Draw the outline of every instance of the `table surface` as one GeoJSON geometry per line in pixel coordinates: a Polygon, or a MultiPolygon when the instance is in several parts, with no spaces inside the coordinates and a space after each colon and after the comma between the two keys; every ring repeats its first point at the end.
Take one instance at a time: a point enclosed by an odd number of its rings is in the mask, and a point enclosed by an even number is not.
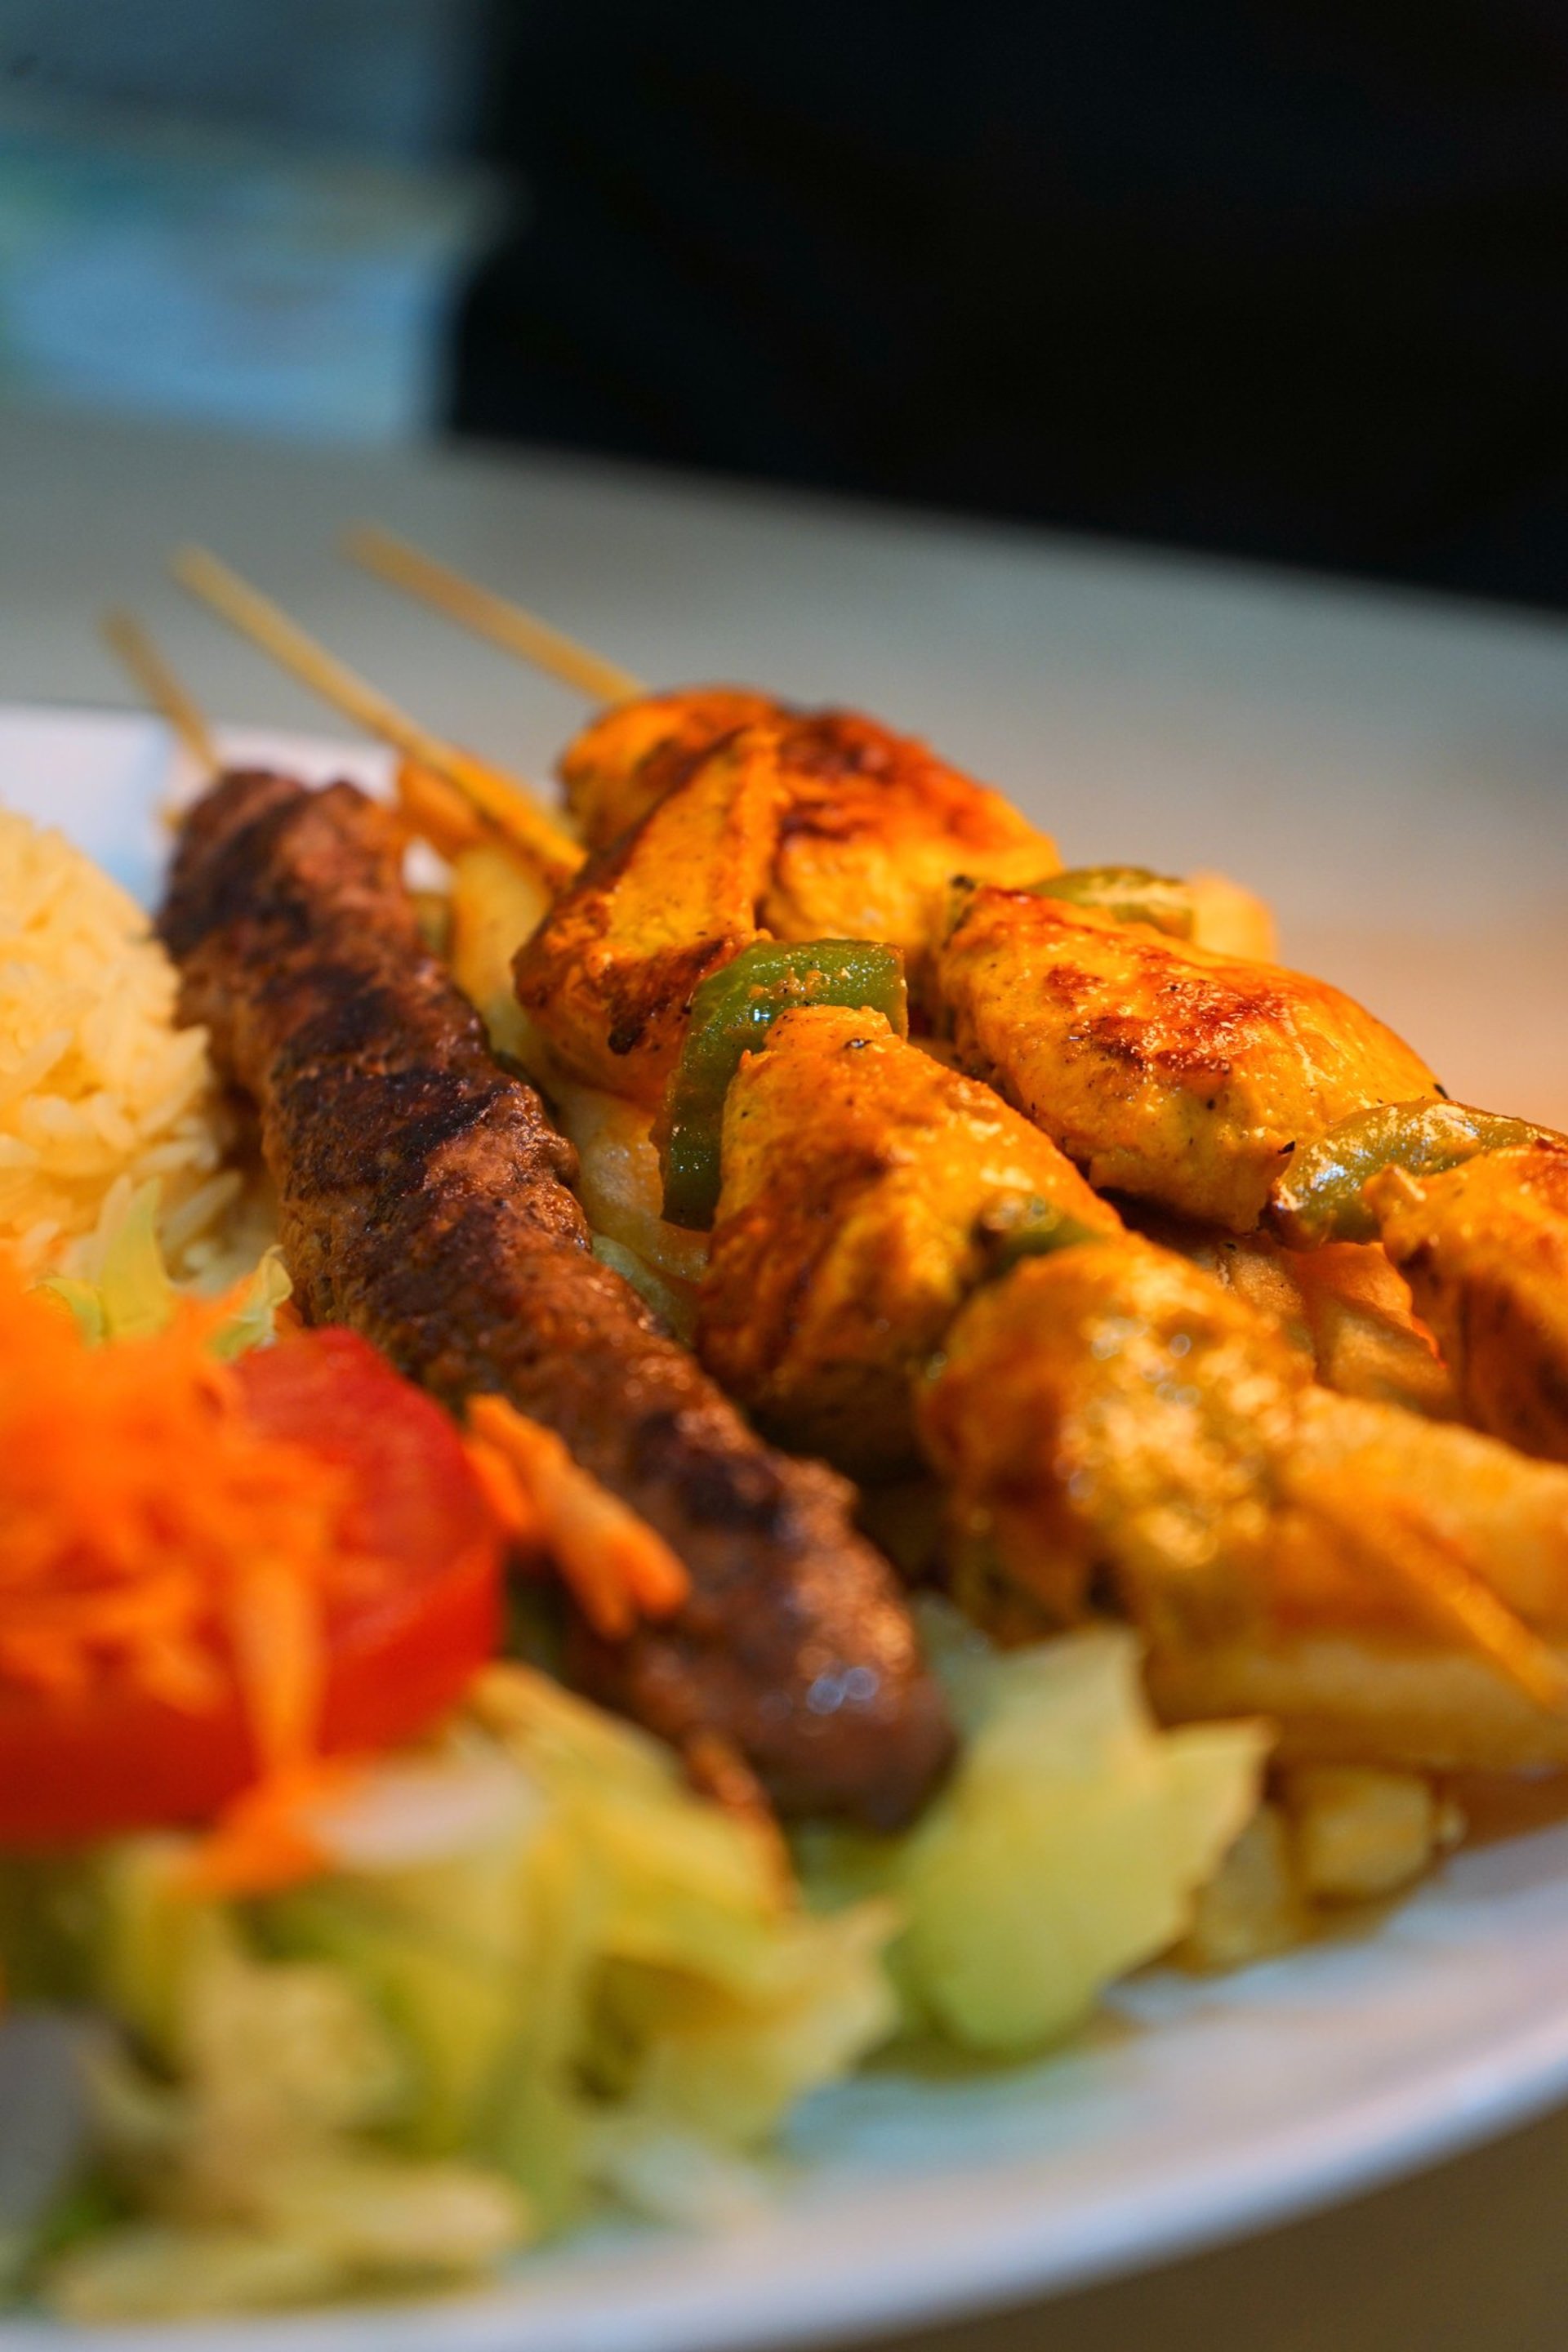
{"type": "MultiPolygon", "coordinates": [[[[650,680],[728,676],[880,711],[1052,816],[1073,863],[1108,856],[1240,871],[1277,903],[1290,959],[1331,974],[1424,1041],[1438,1036],[1450,1091],[1568,1125],[1568,1038],[1543,1062],[1541,1024],[1499,1024],[1494,1009],[1512,987],[1553,1003],[1568,992],[1560,854],[1568,761],[1568,629],[1560,622],[998,528],[956,524],[535,456],[331,456],[19,412],[0,414],[0,699],[122,703],[130,698],[94,625],[111,603],[134,606],[213,711],[232,721],[333,731],[319,706],[182,598],[162,570],[171,545],[196,538],[226,555],[434,727],[537,775],[582,712],[574,696],[419,612],[333,557],[332,538],[349,521],[374,517],[527,603],[650,680]]],[[[1231,2344],[1253,2352],[1531,2352],[1562,2344],[1568,2284],[1568,2111],[1433,2172],[1262,2237],[1043,2306],[902,2340],[909,2352],[1100,2352],[1139,2341],[1172,2352],[1231,2344]]]]}

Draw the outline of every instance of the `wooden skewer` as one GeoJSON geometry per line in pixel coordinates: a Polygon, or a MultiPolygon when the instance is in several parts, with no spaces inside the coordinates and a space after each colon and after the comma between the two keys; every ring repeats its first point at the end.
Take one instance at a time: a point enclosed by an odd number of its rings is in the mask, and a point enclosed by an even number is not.
{"type": "Polygon", "coordinates": [[[171,560],[175,579],[345,717],[458,788],[556,892],[583,862],[583,848],[558,826],[521,781],[436,736],[313,639],[280,609],[205,549],[186,546],[171,560]]]}
{"type": "Polygon", "coordinates": [[[649,690],[642,680],[549,625],[521,606],[486,589],[377,526],[364,523],[348,531],[342,542],[344,552],[364,568],[431,605],[454,622],[485,635],[506,649],[572,686],[597,703],[613,704],[640,698],[649,690]]]}
{"type": "Polygon", "coordinates": [[[149,632],[128,612],[118,608],[105,614],[100,625],[103,636],[125,667],[155,712],[167,723],[200,767],[214,775],[222,765],[219,751],[202,709],[167,663],[149,632]]]}

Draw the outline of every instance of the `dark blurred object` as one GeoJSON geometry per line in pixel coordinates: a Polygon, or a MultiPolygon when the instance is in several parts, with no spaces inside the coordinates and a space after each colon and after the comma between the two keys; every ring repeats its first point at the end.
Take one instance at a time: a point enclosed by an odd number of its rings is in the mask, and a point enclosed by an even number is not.
{"type": "Polygon", "coordinates": [[[499,9],[492,151],[526,182],[529,216],[472,287],[460,340],[458,427],[1568,604],[1568,10],[1560,0],[1301,0],[1299,5],[1051,5],[1051,0],[794,0],[790,6],[715,0],[514,0],[499,9]]]}

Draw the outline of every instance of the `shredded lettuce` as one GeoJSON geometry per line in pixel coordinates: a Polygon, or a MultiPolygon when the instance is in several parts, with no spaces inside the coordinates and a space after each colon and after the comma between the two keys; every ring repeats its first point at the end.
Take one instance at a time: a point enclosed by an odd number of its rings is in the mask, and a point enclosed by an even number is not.
{"type": "Polygon", "coordinates": [[[65,2251],[50,2271],[51,2299],[66,2315],[83,2320],[170,2315],[330,2297],[368,2287],[439,2283],[491,2264],[531,2234],[526,2200],[491,2171],[460,2161],[417,2162],[397,2158],[375,2137],[405,2095],[405,2070],[394,2036],[347,1973],[309,1962],[267,1963],[255,1958],[233,1917],[211,1910],[202,1916],[165,2077],[155,2075],[117,2053],[96,2068],[100,2120],[111,2175],[147,2217],[65,2251]]]}
{"type": "MultiPolygon", "coordinates": [[[[179,1293],[168,1272],[158,1235],[160,1185],[153,1181],[137,1189],[107,1244],[97,1281],[60,1276],[47,1277],[38,1286],[59,1299],[70,1311],[89,1345],[163,1331],[173,1317],[179,1293]]],[[[277,1247],[266,1251],[234,1309],[211,1336],[211,1352],[226,1360],[273,1338],[276,1311],[290,1295],[291,1284],[277,1247]]]]}
{"type": "Polygon", "coordinates": [[[69,1308],[85,1340],[95,1345],[111,1339],[153,1334],[164,1328],[174,1314],[177,1294],[166,1268],[156,1229],[161,1187],[154,1181],[144,1184],[132,1194],[123,1216],[108,1243],[97,1282],[58,1276],[47,1278],[38,1286],[60,1299],[69,1308]]]}
{"type": "Polygon", "coordinates": [[[937,1607],[925,1630],[967,1741],[953,1778],[912,1831],[889,1840],[819,1828],[800,1838],[801,1888],[776,1832],[693,1793],[667,1748],[524,1666],[493,1666],[443,1736],[322,1795],[310,1824],[332,1867],[310,1885],[240,1904],[181,1892],[185,1835],[122,1839],[70,1860],[0,1863],[0,1964],[16,1996],[88,2000],[119,2025],[121,2038],[96,2071],[105,2226],[61,2242],[37,2268],[46,2300],[74,2318],[112,2320],[277,2305],[470,2274],[608,2202],[661,2218],[721,2220],[754,2210],[765,2186],[755,2159],[799,2096],[841,2076],[902,2029],[990,2055],[1032,2049],[1076,2026],[1110,1979],[1168,1948],[1186,1931],[1195,1896],[1253,1810],[1266,1739],[1248,1724],[1160,1731],[1146,1715],[1131,1636],[1106,1631],[1001,1653],[937,1607]]]}
{"type": "Polygon", "coordinates": [[[292,1295],[292,1282],[283,1264],[280,1249],[275,1245],[267,1249],[232,1311],[209,1338],[208,1347],[220,1360],[228,1360],[252,1349],[270,1342],[276,1334],[276,1313],[292,1295]]]}
{"type": "Polygon", "coordinates": [[[195,1899],[179,1890],[184,1835],[122,1839],[74,1861],[0,1869],[0,1957],[20,1998],[68,1986],[120,2022],[123,2040],[96,2084],[104,2166],[137,2220],[68,2248],[46,2270],[45,2296],[75,2317],[110,2318],[268,2305],[472,2272],[610,2198],[665,2215],[675,2204],[737,2210],[755,2190],[747,2153],[765,2142],[798,2095],[847,2072],[895,2028],[898,2006],[881,1958],[897,1916],[879,1900],[818,1918],[804,1908],[775,1834],[692,1792],[669,1750],[524,1668],[499,1665],[481,1677],[466,1718],[419,1757],[391,1759],[311,1822],[335,1855],[332,1872],[302,1888],[244,1904],[195,1899]]]}

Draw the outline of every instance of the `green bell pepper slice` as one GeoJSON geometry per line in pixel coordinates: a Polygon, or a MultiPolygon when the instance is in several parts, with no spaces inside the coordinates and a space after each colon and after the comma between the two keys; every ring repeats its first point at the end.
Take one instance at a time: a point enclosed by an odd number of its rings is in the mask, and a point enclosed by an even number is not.
{"type": "Polygon", "coordinates": [[[1436,1175],[1480,1154],[1524,1149],[1544,1132],[1527,1122],[1438,1099],[1376,1106],[1343,1119],[1294,1153],[1289,1169],[1274,1185],[1268,1213],[1274,1229],[1289,1246],[1307,1251],[1331,1242],[1370,1242],[1378,1238],[1377,1220],[1363,1197],[1363,1187],[1384,1168],[1397,1165],[1415,1176],[1436,1175]]]}
{"type": "Polygon", "coordinates": [[[663,1216],[670,1223],[700,1231],[711,1226],[720,1192],[721,1131],[725,1096],[744,1053],[760,1047],[778,1016],[799,1006],[823,1004],[878,1011],[901,1037],[908,1032],[907,997],[900,950],[878,942],[830,940],[796,943],[757,941],[700,983],[693,995],[689,1025],[669,1091],[660,1157],[664,1181],[663,1216]]]}
{"type": "Polygon", "coordinates": [[[1195,908],[1190,887],[1182,879],[1162,876],[1142,866],[1110,865],[1066,870],[1029,887],[1033,894],[1102,912],[1119,921],[1144,924],[1182,940],[1193,939],[1195,924],[1195,908]]]}
{"type": "Polygon", "coordinates": [[[985,1213],[979,1222],[978,1237],[985,1253],[984,1281],[997,1281],[1026,1259],[1056,1254],[1063,1250],[1108,1238],[1107,1234],[1038,1195],[1010,1201],[985,1213]]]}

